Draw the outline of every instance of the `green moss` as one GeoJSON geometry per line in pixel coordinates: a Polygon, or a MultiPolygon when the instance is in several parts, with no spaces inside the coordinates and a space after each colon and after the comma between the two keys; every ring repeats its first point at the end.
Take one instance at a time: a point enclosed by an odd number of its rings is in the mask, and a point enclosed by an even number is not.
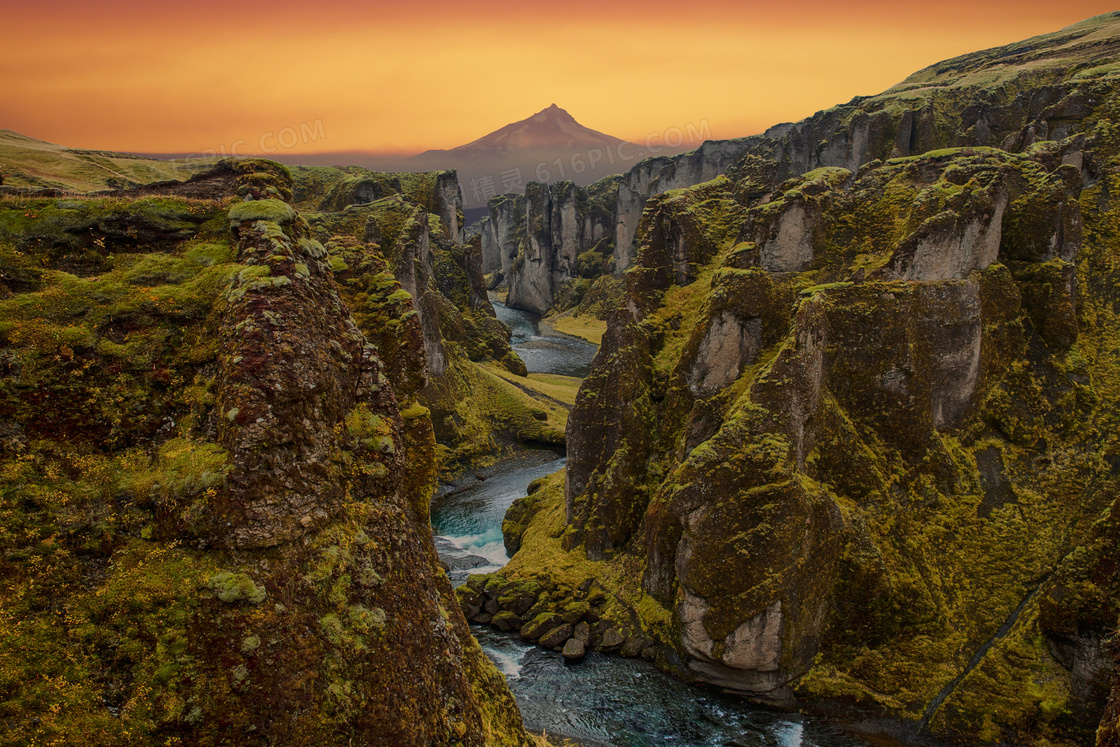
{"type": "Polygon", "coordinates": [[[401,412],[401,417],[407,420],[425,418],[430,415],[430,410],[416,403],[414,403],[401,412]]]}
{"type": "Polygon", "coordinates": [[[267,593],[265,589],[257,584],[247,575],[240,573],[221,572],[211,577],[207,582],[210,589],[221,601],[227,604],[233,604],[244,602],[255,605],[259,604],[267,598],[267,593]]]}
{"type": "Polygon", "coordinates": [[[122,476],[118,486],[136,496],[158,496],[161,504],[168,511],[190,511],[198,501],[204,500],[225,484],[226,477],[232,467],[228,453],[216,444],[184,438],[175,438],[167,441],[160,447],[148,468],[131,471],[122,476]]]}
{"type": "Polygon", "coordinates": [[[111,574],[94,589],[80,590],[80,574],[56,575],[52,593],[66,597],[69,610],[64,630],[47,612],[26,604],[37,597],[36,587],[56,563],[77,563],[60,552],[41,556],[35,571],[18,583],[18,596],[8,596],[0,609],[0,684],[6,696],[1,707],[7,726],[5,743],[59,742],[123,743],[132,734],[147,733],[153,723],[170,723],[182,718],[189,709],[184,696],[167,686],[197,671],[198,661],[189,649],[191,618],[199,603],[199,588],[207,574],[208,562],[195,553],[135,541],[115,554],[111,574]],[[97,652],[112,649],[115,670],[122,679],[106,685],[104,663],[97,652]],[[121,708],[116,717],[106,706],[121,708]]]}
{"type": "MultiPolygon", "coordinates": [[[[280,279],[261,265],[235,265],[221,203],[149,203],[130,252],[94,249],[78,257],[86,242],[35,245],[32,253],[0,252],[11,269],[0,312],[6,363],[22,372],[0,381],[0,407],[15,436],[0,445],[0,698],[5,744],[119,744],[174,740],[207,742],[217,733],[261,733],[286,744],[342,742],[363,718],[377,721],[367,728],[403,744],[441,739],[452,721],[464,725],[464,742],[489,733],[493,743],[518,744],[521,730],[507,689],[444,599],[425,521],[434,479],[431,423],[421,414],[402,423],[376,351],[350,332],[347,337],[376,373],[368,403],[352,409],[352,387],[307,386],[306,411],[327,442],[316,480],[315,510],[290,518],[307,536],[266,551],[228,552],[231,521],[242,522],[259,494],[234,471],[248,459],[264,459],[284,470],[292,456],[271,440],[292,424],[287,408],[273,410],[281,425],[254,416],[250,390],[265,360],[269,376],[294,374],[281,341],[290,297],[247,317],[229,289],[280,279]],[[179,204],[211,218],[165,236],[152,216],[179,204]],[[399,673],[435,649],[412,634],[419,629],[456,652],[453,658],[433,656],[425,674],[402,679],[399,673]],[[226,437],[247,425],[262,437],[249,450],[226,437]],[[414,703],[407,720],[384,716],[402,702],[414,703]],[[219,355],[217,340],[238,339],[238,348],[219,355]],[[383,703],[385,681],[404,699],[383,703]],[[54,255],[70,261],[66,271],[51,266],[54,255]],[[408,594],[419,583],[433,593],[408,594]]],[[[260,221],[240,237],[242,253],[276,263],[293,261],[295,246],[311,255],[317,245],[301,240],[302,225],[260,221]]],[[[316,353],[314,339],[303,339],[313,352],[299,358],[301,385],[352,376],[341,355],[316,353]]],[[[282,194],[284,172],[262,163],[246,165],[245,193],[282,194]]],[[[336,286],[307,272],[308,294],[329,299],[336,286]]],[[[319,320],[332,328],[350,324],[345,312],[327,303],[319,320]]],[[[122,207],[102,216],[107,227],[142,210],[122,207]]],[[[116,228],[91,235],[111,243],[116,228]]],[[[422,351],[419,336],[401,342],[422,351]]]]}
{"type": "Polygon", "coordinates": [[[261,221],[267,221],[283,225],[293,222],[297,216],[295,210],[288,204],[276,199],[266,199],[262,200],[251,200],[236,204],[229,209],[228,215],[231,228],[235,228],[246,222],[261,221]]]}
{"type": "Polygon", "coordinates": [[[977,738],[989,742],[999,741],[1005,733],[1031,734],[1043,723],[1048,730],[1066,731],[1075,725],[1070,700],[1070,673],[1052,658],[1038,630],[1037,608],[1032,605],[1006,637],[1002,638],[976,669],[969,673],[939,710],[932,715],[931,725],[936,731],[969,739],[977,738]]]}
{"type": "Polygon", "coordinates": [[[464,464],[474,460],[482,463],[501,450],[503,444],[564,444],[568,412],[566,405],[543,391],[549,388],[529,382],[522,383],[517,376],[495,365],[451,360],[447,371],[437,386],[423,393],[420,400],[431,411],[433,423],[448,436],[448,441],[456,445],[445,457],[450,464],[464,464]],[[445,387],[450,391],[470,392],[470,397],[456,397],[445,394],[440,390],[445,387]]]}
{"type": "Polygon", "coordinates": [[[238,273],[238,280],[243,283],[247,283],[253,280],[263,278],[269,277],[271,273],[270,268],[266,265],[253,265],[245,268],[238,273]]]}

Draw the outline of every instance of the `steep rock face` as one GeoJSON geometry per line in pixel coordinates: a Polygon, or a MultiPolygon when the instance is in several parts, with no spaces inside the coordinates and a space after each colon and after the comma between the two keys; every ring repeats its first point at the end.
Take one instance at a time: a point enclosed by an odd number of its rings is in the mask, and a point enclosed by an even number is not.
{"type": "MultiPolygon", "coordinates": [[[[525,375],[524,364],[509,346],[510,331],[498,322],[488,298],[482,267],[481,238],[466,243],[458,242],[450,220],[462,220],[454,172],[388,175],[369,172],[361,177],[399,185],[401,190],[367,204],[351,205],[342,210],[307,214],[316,237],[328,248],[333,271],[343,285],[343,298],[357,316],[380,316],[380,307],[369,309],[389,282],[401,282],[400,299],[411,303],[410,321],[420,330],[428,364],[419,402],[430,410],[440,449],[440,465],[450,470],[467,468],[476,462],[492,460],[505,449],[515,447],[531,434],[549,443],[563,440],[562,430],[550,422],[536,423],[536,428],[512,427],[510,423],[532,418],[526,413],[510,413],[512,399],[504,395],[488,401],[481,393],[504,384],[479,368],[491,363],[519,375],[525,375]],[[373,269],[383,260],[388,268],[373,269]]],[[[296,192],[308,201],[337,175],[309,169],[298,178],[296,192]]],[[[393,325],[401,334],[414,328],[393,325]]]]}
{"type": "Polygon", "coordinates": [[[707,141],[696,150],[677,156],[648,159],[634,166],[620,182],[618,187],[615,255],[616,272],[622,272],[631,266],[634,257],[633,252],[640,218],[647,199],[661,193],[706,182],[727,171],[739,158],[750,150],[745,139],[726,141],[707,141]]]}
{"type": "Polygon", "coordinates": [[[6,676],[3,733],[18,742],[119,743],[132,740],[209,744],[231,739],[247,744],[522,744],[525,740],[511,695],[470,635],[432,546],[427,509],[434,482],[435,440],[427,411],[411,402],[424,379],[422,335],[411,303],[389,275],[357,322],[338,293],[328,252],[286,200],[291,181],[282,166],[251,160],[224,167],[245,201],[205,201],[171,196],[28,202],[7,213],[0,249],[5,269],[2,400],[4,477],[0,489],[4,516],[0,656],[6,676]],[[95,228],[71,235],[66,228],[93,219],[123,227],[122,236],[160,230],[164,237],[104,252],[113,235],[95,228]],[[366,339],[359,325],[384,332],[394,322],[405,334],[366,339]],[[52,268],[59,263],[81,270],[81,275],[52,268]]]}
{"type": "Polygon", "coordinates": [[[581,387],[569,426],[569,449],[581,453],[596,452],[609,457],[609,462],[582,461],[569,469],[565,490],[567,521],[575,529],[568,542],[584,544],[591,558],[600,559],[609,556],[615,547],[626,539],[640,520],[648,497],[635,476],[642,474],[649,452],[648,435],[652,428],[650,398],[649,349],[633,326],[620,319],[609,326],[601,350],[611,350],[628,364],[619,368],[627,375],[615,376],[600,367],[594,367],[590,376],[581,387]],[[591,408],[586,405],[587,396],[594,396],[599,406],[591,408]],[[588,500],[596,500],[595,510],[586,504],[588,500]]]}
{"type": "Polygon", "coordinates": [[[601,230],[597,236],[589,218],[585,218],[587,211],[587,194],[573,183],[565,181],[556,184],[550,191],[552,202],[550,219],[551,243],[555,257],[554,264],[555,270],[563,277],[575,277],[578,273],[577,260],[582,248],[589,242],[593,243],[604,236],[601,230]],[[591,235],[585,235],[585,229],[591,229],[591,235]]]}
{"type": "Polygon", "coordinates": [[[462,245],[464,241],[464,220],[462,210],[462,195],[455,171],[442,171],[437,174],[429,209],[441,218],[446,231],[446,238],[456,245],[462,245]]]}
{"type": "Polygon", "coordinates": [[[491,198],[488,204],[488,217],[483,220],[482,244],[483,272],[487,274],[500,270],[505,278],[509,276],[511,268],[524,234],[525,222],[524,195],[508,194],[491,198]]]}
{"type": "MultiPolygon", "coordinates": [[[[630,578],[649,598],[606,584],[644,623],[629,635],[668,669],[757,697],[825,704],[839,697],[870,714],[908,721],[912,731],[965,742],[1046,738],[1080,744],[1095,726],[1108,691],[1109,665],[1101,645],[1118,617],[1109,525],[1093,524],[1115,499],[1113,414],[1119,364],[1113,340],[1114,166],[1093,171],[1119,144],[1105,135],[1032,145],[1022,156],[988,148],[947,150],[863,167],[818,169],[760,194],[756,171],[651,198],[643,217],[637,262],[626,274],[628,307],[615,315],[570,419],[564,529],[550,528],[593,579],[630,578]]],[[[520,549],[503,581],[543,583],[531,564],[542,553],[536,519],[520,520],[520,549]]],[[[551,609],[539,601],[527,615],[551,609]]]]}
{"type": "Polygon", "coordinates": [[[403,287],[414,299],[420,320],[429,372],[433,376],[438,377],[444,374],[448,365],[440,321],[441,296],[436,285],[435,274],[435,262],[431,246],[430,225],[426,211],[416,208],[406,220],[394,245],[395,260],[394,265],[395,275],[403,287]]]}
{"type": "Polygon", "coordinates": [[[501,269],[501,252],[498,246],[497,235],[494,223],[487,217],[476,223],[480,242],[480,248],[482,260],[481,267],[485,274],[489,274],[501,269]]]}
{"type": "Polygon", "coordinates": [[[552,242],[552,200],[549,188],[545,185],[533,182],[527,185],[524,198],[525,212],[525,232],[509,271],[509,294],[507,300],[511,307],[543,314],[550,308],[555,288],[556,248],[552,242]]]}
{"type": "Polygon", "coordinates": [[[871,161],[925,153],[938,147],[991,146],[1018,152],[1041,140],[1059,140],[1088,130],[1093,120],[1087,116],[1108,92],[1090,79],[1067,74],[1078,64],[1090,70],[1114,60],[1120,49],[1115,33],[1116,16],[1114,12],[1048,35],[1000,48],[963,56],[926,68],[879,96],[861,97],[793,124],[777,125],[760,135],[733,140],[705,142],[698,150],[672,157],[647,159],[631,169],[619,185],[615,254],[615,268],[622,272],[634,262],[638,224],[647,199],[663,192],[704,182],[724,173],[743,156],[761,157],[776,164],[778,181],[822,167],[842,167],[854,172],[871,161]]]}
{"type": "Polygon", "coordinates": [[[604,260],[611,254],[610,243],[613,233],[616,178],[607,178],[585,189],[565,180],[549,186],[533,182],[529,183],[524,196],[508,195],[492,199],[489,205],[490,213],[483,230],[484,267],[496,267],[500,260],[503,277],[509,288],[508,305],[543,315],[563,296],[567,305],[576,305],[594,279],[608,269],[604,260]],[[570,287],[581,280],[585,281],[573,294],[570,287]]]}

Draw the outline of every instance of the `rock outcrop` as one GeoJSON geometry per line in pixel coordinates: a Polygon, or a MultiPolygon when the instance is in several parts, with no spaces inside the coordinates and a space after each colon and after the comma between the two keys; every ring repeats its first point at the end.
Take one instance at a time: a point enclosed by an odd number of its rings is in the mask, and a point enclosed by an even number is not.
{"type": "Polygon", "coordinates": [[[1076,65],[1092,70],[1111,63],[1117,53],[1107,27],[1115,21],[1115,14],[1107,14],[1042,37],[941,62],[915,74],[878,96],[860,97],[796,123],[778,125],[755,137],[705,142],[698,150],[672,157],[647,159],[628,171],[618,188],[616,270],[621,272],[631,265],[635,254],[638,223],[647,200],[660,193],[705,182],[729,170],[744,157],[762,158],[777,165],[771,176],[780,181],[821,167],[841,167],[853,172],[873,161],[922,154],[937,148],[991,146],[1017,152],[1041,140],[1060,140],[1085,129],[1085,119],[1106,92],[1068,74],[1076,65]],[[1005,77],[994,83],[984,74],[998,69],[1005,77]]]}
{"type": "Polygon", "coordinates": [[[752,150],[754,140],[706,141],[697,150],[671,157],[658,157],[645,160],[631,168],[619,183],[617,201],[615,255],[616,272],[624,272],[632,263],[638,224],[647,201],[653,196],[672,190],[707,182],[724,173],[742,156],[752,150]]]}
{"type": "MultiPolygon", "coordinates": [[[[853,173],[873,161],[923,154],[936,148],[988,146],[1018,152],[1041,140],[1060,140],[1085,129],[1086,116],[1107,92],[1066,73],[1078,64],[1089,70],[1103,69],[1116,55],[1107,27],[1115,18],[1109,14],[1043,37],[943,62],[916,73],[879,96],[861,97],[798,122],[778,125],[759,135],[731,140],[708,141],[696,150],[674,156],[647,158],[623,174],[581,189],[610,212],[613,272],[622,273],[636,261],[638,225],[648,201],[659,194],[707,182],[724,173],[733,176],[743,189],[760,195],[770,191],[781,181],[820,168],[843,168],[853,173]],[[983,72],[1001,68],[1005,77],[993,84],[983,72]],[[744,170],[762,164],[745,182],[744,170]]],[[[520,267],[515,275],[522,275],[521,308],[542,313],[553,305],[545,281],[548,262],[538,259],[520,267]]],[[[496,230],[499,224],[514,225],[522,220],[490,216],[492,238],[484,241],[485,272],[497,271],[502,252],[512,261],[522,238],[496,230]]],[[[600,246],[598,230],[564,233],[565,253],[578,255],[600,246]]],[[[779,250],[802,229],[800,215],[794,210],[774,243],[775,261],[790,261],[779,250]]],[[[551,286],[577,275],[563,272],[556,263],[551,286]]],[[[509,208],[524,205],[511,195],[495,199],[509,208]]],[[[500,269],[512,285],[516,280],[507,262],[500,269]]]]}
{"type": "Polygon", "coordinates": [[[611,255],[617,178],[609,177],[584,189],[567,180],[548,186],[533,181],[528,184],[524,195],[505,195],[489,200],[489,217],[483,221],[483,270],[500,271],[508,290],[508,306],[544,315],[562,297],[567,307],[576,305],[594,279],[610,269],[606,259],[611,255]]]}
{"type": "Polygon", "coordinates": [[[3,265],[0,490],[4,529],[0,534],[0,668],[5,674],[2,732],[18,743],[217,743],[313,745],[525,744],[519,715],[506,685],[471,636],[433,549],[427,509],[435,481],[436,444],[428,411],[414,401],[426,378],[426,356],[417,309],[375,249],[363,252],[378,279],[353,312],[336,283],[334,257],[292,206],[290,174],[278,164],[249,160],[219,164],[210,182],[232,188],[220,199],[181,198],[166,184],[158,196],[137,193],[92,199],[30,199],[3,206],[0,259],[3,265]]]}
{"type": "MultiPolygon", "coordinates": [[[[863,717],[898,735],[968,743],[1090,743],[1109,695],[1112,656],[1102,643],[1115,631],[1120,595],[1114,548],[1120,347],[1115,346],[1118,232],[1120,81],[1107,63],[1120,49],[1120,15],[1111,14],[1046,37],[936,65],[886,94],[771,131],[719,177],[687,189],[649,190],[626,279],[626,306],[615,313],[569,422],[569,460],[563,481],[516,503],[508,526],[518,548],[508,568],[480,587],[501,613],[530,619],[586,603],[592,646],[602,648],[607,627],[668,671],[763,699],[863,717]],[[1004,83],[986,93],[978,82],[997,69],[1004,83]]],[[[1106,712],[1102,740],[1116,731],[1106,712]]]]}
{"type": "Polygon", "coordinates": [[[457,245],[463,244],[464,220],[462,210],[462,196],[455,171],[440,171],[396,174],[372,171],[358,166],[344,167],[295,167],[293,196],[296,205],[303,211],[340,212],[351,206],[368,205],[384,198],[401,197],[441,218],[441,233],[443,238],[457,245]]]}
{"type": "Polygon", "coordinates": [[[481,247],[483,260],[482,269],[486,275],[500,270],[504,276],[508,276],[525,231],[525,208],[523,195],[507,194],[492,198],[488,204],[488,217],[482,220],[481,247]]]}
{"type": "MultiPolygon", "coordinates": [[[[360,318],[367,318],[367,308],[388,281],[400,281],[402,297],[410,302],[422,338],[427,365],[418,401],[430,411],[439,445],[439,468],[452,472],[476,467],[526,443],[559,445],[564,442],[565,407],[554,403],[539,403],[500,375],[507,372],[524,377],[525,365],[509,346],[510,331],[498,321],[488,298],[481,249],[484,237],[474,237],[464,244],[460,198],[454,172],[383,174],[364,170],[315,168],[296,168],[295,192],[301,205],[324,205],[322,194],[337,194],[356,179],[384,185],[385,195],[368,203],[347,204],[339,209],[305,213],[316,238],[326,246],[344,298],[360,318]],[[370,256],[384,257],[385,268],[370,256]]],[[[363,328],[367,336],[378,332],[363,328]]]]}

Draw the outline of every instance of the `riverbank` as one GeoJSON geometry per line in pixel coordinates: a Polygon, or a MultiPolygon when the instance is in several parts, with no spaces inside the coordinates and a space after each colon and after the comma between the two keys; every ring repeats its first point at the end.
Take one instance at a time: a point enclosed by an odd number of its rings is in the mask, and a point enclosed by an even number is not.
{"type": "Polygon", "coordinates": [[[590,316],[565,315],[549,317],[541,323],[542,330],[549,331],[580,338],[597,346],[601,344],[602,338],[606,331],[607,325],[606,321],[590,316]]]}
{"type": "MultiPolygon", "coordinates": [[[[808,716],[767,711],[713,688],[695,687],[664,673],[640,656],[625,657],[590,650],[579,664],[568,664],[561,654],[519,636],[519,627],[506,633],[487,625],[473,624],[471,630],[505,677],[521,709],[525,727],[532,732],[593,747],[647,747],[670,744],[692,747],[756,746],[781,747],[856,747],[863,744],[808,716]]],[[[510,560],[502,529],[509,507],[530,493],[555,500],[562,488],[565,460],[559,450],[538,449],[519,452],[514,457],[441,484],[430,510],[437,549],[455,587],[505,567],[510,560]]],[[[500,318],[513,328],[513,348],[526,360],[531,372],[528,377],[501,376],[512,383],[538,387],[537,393],[573,402],[579,379],[539,372],[539,368],[572,371],[588,366],[596,347],[555,331],[531,315],[494,304],[500,318]]],[[[559,550],[549,571],[562,578],[571,565],[559,550]]],[[[549,509],[563,513],[559,503],[549,509]]]]}

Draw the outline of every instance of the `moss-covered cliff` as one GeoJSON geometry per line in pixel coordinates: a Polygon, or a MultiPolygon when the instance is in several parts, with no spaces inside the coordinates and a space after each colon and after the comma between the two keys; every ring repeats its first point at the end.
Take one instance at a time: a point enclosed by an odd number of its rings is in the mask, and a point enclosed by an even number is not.
{"type": "Polygon", "coordinates": [[[619,176],[608,176],[583,189],[568,180],[549,185],[530,182],[523,195],[507,194],[492,198],[488,204],[488,217],[480,224],[484,271],[492,273],[492,286],[506,289],[508,306],[543,315],[550,310],[565,311],[579,304],[597,278],[613,272],[614,230],[619,176]]]}
{"type": "Polygon", "coordinates": [[[563,445],[568,409],[504,378],[501,370],[524,376],[525,366],[509,346],[510,331],[496,319],[483,278],[479,236],[463,242],[461,199],[454,172],[383,174],[355,167],[346,169],[300,167],[294,171],[296,203],[317,211],[305,213],[314,235],[327,249],[344,300],[367,335],[419,332],[426,354],[427,367],[410,375],[420,378],[419,402],[429,409],[437,438],[437,468],[448,473],[492,462],[508,451],[527,445],[563,445]],[[414,327],[382,327],[382,306],[408,296],[416,318],[414,327]],[[387,293],[396,278],[402,285],[396,296],[387,293]]]}
{"type": "Polygon", "coordinates": [[[1120,78],[1103,60],[1116,55],[1118,21],[1112,15],[1041,40],[945,63],[935,80],[921,74],[898,90],[935,99],[930,146],[975,130],[979,83],[992,92],[989,120],[1006,113],[997,146],[927,150],[908,140],[918,154],[822,167],[791,179],[769,146],[741,157],[723,178],[653,196],[644,207],[624,307],[612,316],[598,357],[569,421],[569,463],[564,477],[514,505],[506,532],[519,548],[507,570],[459,593],[467,614],[531,634],[562,613],[589,624],[591,645],[646,656],[678,674],[767,699],[878,723],[874,728],[965,743],[1090,744],[1110,688],[1111,658],[1105,647],[1118,619],[1116,422],[1120,376],[1117,305],[1120,78]]]}
{"type": "Polygon", "coordinates": [[[856,98],[794,123],[782,123],[751,137],[706,142],[692,152],[643,160],[624,174],[609,177],[585,188],[562,183],[546,188],[538,183],[527,188],[525,197],[505,195],[492,199],[483,234],[486,272],[500,269],[511,288],[511,303],[539,313],[577,303],[593,266],[621,274],[635,262],[639,224],[648,199],[668,191],[694,186],[724,174],[740,174],[745,162],[758,166],[745,182],[736,176],[740,191],[760,197],[781,181],[818,168],[841,167],[855,172],[865,164],[950,147],[996,147],[1017,152],[1041,140],[1057,140],[1094,130],[1098,121],[1093,109],[1110,90],[1100,84],[1114,73],[1119,46],[1116,30],[1119,17],[1115,11],[1049,34],[1002,47],[965,55],[930,66],[880,94],[856,98]],[[531,241],[533,225],[553,226],[550,244],[531,241]],[[560,255],[564,253],[584,258],[576,272],[560,255]],[[580,217],[580,222],[562,218],[560,208],[580,217]]]}
{"type": "Polygon", "coordinates": [[[328,251],[291,204],[291,176],[275,163],[251,161],[225,162],[190,184],[93,199],[2,198],[0,211],[0,744],[283,744],[288,745],[523,744],[519,714],[503,680],[472,639],[434,552],[426,511],[435,481],[436,444],[429,412],[415,400],[425,378],[426,353],[414,298],[385,270],[389,261],[371,249],[342,270],[349,245],[328,251]],[[334,276],[368,278],[353,314],[334,276]],[[207,199],[190,198],[205,184],[212,193],[207,199]]]}

